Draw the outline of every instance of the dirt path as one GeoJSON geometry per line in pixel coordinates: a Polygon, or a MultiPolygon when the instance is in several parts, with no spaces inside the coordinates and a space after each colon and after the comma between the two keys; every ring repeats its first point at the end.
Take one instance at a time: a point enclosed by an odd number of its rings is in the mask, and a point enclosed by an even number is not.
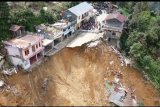
{"type": "Polygon", "coordinates": [[[53,56],[48,59],[48,60],[32,71],[30,76],[28,79],[28,74],[23,74],[25,73],[20,72],[16,75],[11,76],[9,79],[9,84],[15,85],[21,91],[22,95],[21,97],[14,96],[10,93],[0,92],[0,105],[32,105],[65,106],[70,105],[68,106],[84,105],[84,106],[88,105],[93,106],[91,105],[103,106],[110,105],[106,101],[105,91],[104,84],[104,78],[110,80],[114,78],[110,75],[112,71],[121,71],[123,75],[123,84],[127,86],[132,86],[136,89],[135,94],[139,100],[140,100],[147,106],[151,105],[155,105],[155,98],[160,97],[159,92],[151,84],[144,80],[142,74],[137,70],[130,67],[120,67],[120,61],[117,55],[110,50],[110,48],[103,44],[97,46],[93,48],[88,48],[84,45],[80,47],[72,48],[66,48],[57,53],[53,56]],[[42,88],[45,78],[48,79],[45,90],[42,88]],[[114,61],[114,65],[112,67],[109,63],[110,61],[114,61]],[[30,85],[31,83],[32,91],[30,85]],[[29,79],[31,82],[30,84],[29,79]],[[38,97],[40,98],[35,98],[38,97]]]}

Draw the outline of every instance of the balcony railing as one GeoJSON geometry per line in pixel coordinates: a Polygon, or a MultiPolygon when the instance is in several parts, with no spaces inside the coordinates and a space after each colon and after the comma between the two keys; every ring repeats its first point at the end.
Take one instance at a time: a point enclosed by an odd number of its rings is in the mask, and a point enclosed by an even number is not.
{"type": "Polygon", "coordinates": [[[105,29],[103,30],[107,29],[108,30],[112,30],[122,32],[123,27],[117,27],[106,25],[104,25],[102,29],[105,29]]]}

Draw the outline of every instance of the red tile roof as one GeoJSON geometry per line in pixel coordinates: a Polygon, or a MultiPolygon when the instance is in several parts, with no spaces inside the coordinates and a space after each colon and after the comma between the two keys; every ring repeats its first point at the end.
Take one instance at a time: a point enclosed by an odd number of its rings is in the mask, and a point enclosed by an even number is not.
{"type": "Polygon", "coordinates": [[[127,19],[128,18],[118,12],[110,14],[106,17],[106,20],[115,19],[116,19],[123,23],[123,21],[124,23],[127,19]]]}

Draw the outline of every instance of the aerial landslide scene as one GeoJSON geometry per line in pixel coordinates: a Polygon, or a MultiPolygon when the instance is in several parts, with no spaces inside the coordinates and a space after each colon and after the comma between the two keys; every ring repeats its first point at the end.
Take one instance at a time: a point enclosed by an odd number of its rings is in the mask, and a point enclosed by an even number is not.
{"type": "Polygon", "coordinates": [[[89,1],[73,1],[59,2],[51,1],[47,2],[43,1],[37,2],[4,2],[0,2],[0,105],[3,106],[160,106],[160,15],[160,2],[136,2],[132,1],[128,2],[113,2],[103,1],[99,2],[89,1]]]}

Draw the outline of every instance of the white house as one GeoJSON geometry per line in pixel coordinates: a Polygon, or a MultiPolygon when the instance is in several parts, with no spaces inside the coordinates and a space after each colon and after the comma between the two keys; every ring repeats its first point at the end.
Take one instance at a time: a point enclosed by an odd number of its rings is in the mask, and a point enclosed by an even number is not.
{"type": "Polygon", "coordinates": [[[71,21],[76,20],[76,29],[79,29],[83,22],[84,21],[86,21],[95,14],[93,14],[94,12],[93,11],[94,9],[92,5],[86,2],[83,2],[73,7],[68,9],[68,10],[64,12],[63,17],[66,18],[71,19],[73,20],[71,21]]]}
{"type": "Polygon", "coordinates": [[[74,28],[75,24],[76,23],[72,22],[67,21],[69,20],[63,19],[61,20],[60,20],[53,24],[53,28],[54,27],[58,29],[63,31],[63,35],[65,38],[69,36],[73,33],[75,32],[75,26],[74,28]]]}
{"type": "Polygon", "coordinates": [[[25,70],[26,69],[30,68],[31,65],[43,58],[44,54],[43,51],[44,53],[44,47],[42,47],[42,40],[43,38],[39,36],[33,35],[26,35],[20,38],[16,38],[8,41],[4,41],[5,48],[7,51],[8,56],[10,59],[13,65],[17,66],[18,65],[22,66],[25,70]]]}

